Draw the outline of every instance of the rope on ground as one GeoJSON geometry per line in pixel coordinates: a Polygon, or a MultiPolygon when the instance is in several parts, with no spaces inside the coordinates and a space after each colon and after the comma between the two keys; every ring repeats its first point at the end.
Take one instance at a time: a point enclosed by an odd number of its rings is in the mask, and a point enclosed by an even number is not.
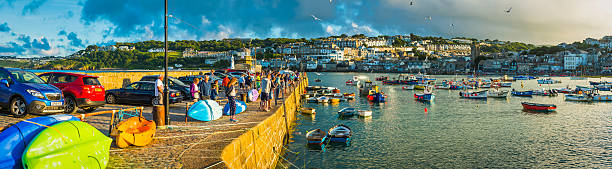
{"type": "Polygon", "coordinates": [[[248,131],[245,129],[238,129],[240,130],[223,131],[216,132],[200,133],[196,134],[182,135],[174,136],[158,137],[154,137],[154,139],[168,139],[173,138],[190,137],[195,136],[212,135],[217,134],[230,133],[244,131],[248,131]]]}

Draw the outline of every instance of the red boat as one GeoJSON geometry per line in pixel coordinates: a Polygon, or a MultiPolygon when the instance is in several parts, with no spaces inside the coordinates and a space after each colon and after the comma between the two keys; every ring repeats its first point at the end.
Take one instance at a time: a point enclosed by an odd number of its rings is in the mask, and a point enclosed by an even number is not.
{"type": "Polygon", "coordinates": [[[542,111],[555,111],[556,107],[556,105],[550,104],[541,104],[525,102],[520,103],[522,104],[523,108],[527,110],[542,111]]]}

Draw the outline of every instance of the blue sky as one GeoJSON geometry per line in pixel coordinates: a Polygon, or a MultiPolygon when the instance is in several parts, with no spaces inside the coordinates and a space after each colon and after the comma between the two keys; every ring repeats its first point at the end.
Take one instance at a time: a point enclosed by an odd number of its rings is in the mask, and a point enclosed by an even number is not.
{"type": "MultiPolygon", "coordinates": [[[[344,34],[389,35],[414,33],[419,35],[453,37],[460,36],[517,41],[538,44],[554,44],[579,41],[587,37],[599,38],[605,35],[612,35],[612,13],[610,0],[587,0],[583,1],[571,0],[331,0],[289,0],[169,0],[169,12],[172,16],[169,20],[169,40],[205,40],[241,37],[262,38],[272,37],[307,38],[344,34]],[[511,13],[503,12],[512,7],[511,13]],[[321,19],[315,21],[314,16],[321,19]]],[[[106,45],[115,42],[154,40],[163,40],[163,0],[0,0],[0,55],[34,56],[57,55],[68,55],[91,44],[106,45]]]]}

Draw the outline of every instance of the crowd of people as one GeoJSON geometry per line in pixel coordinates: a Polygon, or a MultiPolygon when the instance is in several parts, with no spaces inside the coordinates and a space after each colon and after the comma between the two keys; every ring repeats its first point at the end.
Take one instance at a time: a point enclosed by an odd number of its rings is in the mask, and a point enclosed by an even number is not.
{"type": "Polygon", "coordinates": [[[238,76],[227,76],[222,79],[219,78],[214,75],[214,70],[211,70],[211,72],[204,75],[199,78],[194,78],[193,82],[190,86],[191,98],[192,96],[194,102],[201,100],[213,100],[217,101],[221,100],[219,93],[222,91],[230,106],[230,121],[235,122],[239,121],[235,118],[236,106],[236,100],[238,96],[248,96],[251,98],[258,98],[260,101],[260,105],[259,109],[262,111],[270,111],[273,101],[275,106],[278,104],[278,100],[281,100],[286,92],[293,90],[299,79],[299,72],[297,73],[281,71],[276,71],[268,70],[256,73],[253,76],[245,74],[238,76]],[[260,94],[257,97],[249,96],[253,94],[260,94]]]}

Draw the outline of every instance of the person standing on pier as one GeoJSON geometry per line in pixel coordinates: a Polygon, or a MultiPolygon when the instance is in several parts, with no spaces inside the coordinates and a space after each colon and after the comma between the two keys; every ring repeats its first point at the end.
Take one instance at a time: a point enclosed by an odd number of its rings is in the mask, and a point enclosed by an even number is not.
{"type": "Polygon", "coordinates": [[[224,90],[227,90],[228,84],[230,81],[229,75],[225,77],[222,81],[222,85],[224,90]]]}
{"type": "Polygon", "coordinates": [[[230,116],[230,121],[235,122],[237,122],[236,118],[235,120],[236,104],[235,98],[236,94],[235,87],[238,80],[237,78],[232,78],[230,82],[229,81],[227,89],[225,92],[228,99],[229,108],[230,108],[229,112],[230,116]]]}
{"type": "Polygon", "coordinates": [[[198,85],[200,80],[198,79],[200,78],[194,78],[193,82],[190,86],[190,92],[192,99],[193,97],[193,102],[195,102],[199,101],[200,95],[199,85],[198,85]]]}
{"type": "Polygon", "coordinates": [[[209,76],[207,75],[205,75],[201,85],[201,88],[202,100],[206,100],[210,99],[211,84],[210,84],[209,80],[209,76]]]}
{"type": "Polygon", "coordinates": [[[211,85],[211,100],[216,100],[218,96],[219,84],[218,85],[219,81],[220,80],[215,80],[211,85]]]}
{"type": "Polygon", "coordinates": [[[163,95],[162,91],[164,91],[164,88],[162,80],[164,77],[164,75],[160,75],[156,81],[155,82],[156,87],[155,90],[155,98],[156,96],[158,100],[156,104],[155,102],[156,105],[161,105],[163,102],[163,95]]]}
{"type": "Polygon", "coordinates": [[[263,80],[262,78],[261,87],[261,94],[260,109],[263,111],[269,111],[270,98],[271,84],[270,77],[269,74],[266,78],[265,76],[263,80]]]}
{"type": "Polygon", "coordinates": [[[245,75],[243,74],[238,78],[239,90],[241,92],[243,92],[245,89],[245,75]]]}

